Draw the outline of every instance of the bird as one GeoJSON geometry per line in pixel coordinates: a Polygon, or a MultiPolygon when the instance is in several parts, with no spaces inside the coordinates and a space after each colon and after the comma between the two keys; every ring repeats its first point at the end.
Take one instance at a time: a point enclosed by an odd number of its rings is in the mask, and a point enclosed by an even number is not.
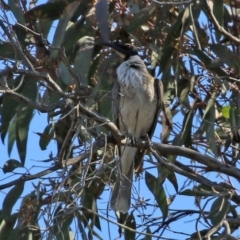
{"type": "MultiPolygon", "coordinates": [[[[150,139],[154,133],[163,102],[163,86],[161,81],[153,77],[149,72],[144,62],[138,54],[138,49],[132,44],[116,41],[114,42],[107,42],[103,44],[115,50],[120,57],[124,60],[118,67],[116,71],[117,75],[117,81],[115,81],[112,91],[112,109],[114,122],[124,136],[137,139],[141,138],[147,135],[150,139]]],[[[120,158],[120,171],[114,184],[110,200],[110,208],[116,212],[127,213],[131,204],[131,195],[132,189],[134,168],[139,168],[146,151],[130,146],[118,146],[118,150],[120,158]]]]}

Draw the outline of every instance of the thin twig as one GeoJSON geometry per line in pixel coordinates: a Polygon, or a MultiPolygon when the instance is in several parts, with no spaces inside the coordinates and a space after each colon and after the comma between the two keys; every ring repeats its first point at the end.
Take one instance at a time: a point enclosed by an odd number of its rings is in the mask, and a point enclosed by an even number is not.
{"type": "MultiPolygon", "coordinates": [[[[146,233],[141,231],[141,232],[131,228],[123,224],[121,224],[96,212],[91,210],[84,207],[79,207],[76,209],[74,209],[68,213],[71,214],[78,210],[85,211],[86,213],[86,211],[95,215],[101,218],[118,226],[122,228],[130,231],[133,232],[143,235],[148,236],[150,236],[157,239],[162,239],[169,240],[169,238],[161,237],[163,236],[155,235],[150,233],[146,233]]],[[[178,239],[171,238],[171,240],[176,240],[178,239]]]]}
{"type": "Polygon", "coordinates": [[[3,22],[4,21],[0,20],[0,25],[3,30],[8,37],[12,45],[17,52],[21,57],[30,70],[35,71],[33,66],[32,64],[23,52],[21,46],[18,41],[16,36],[14,40],[15,33],[13,32],[14,31],[10,32],[11,27],[10,26],[6,27],[3,22]]]}
{"type": "Polygon", "coordinates": [[[164,5],[180,5],[189,4],[193,2],[193,0],[180,1],[176,2],[171,2],[167,1],[163,2],[160,2],[156,0],[150,0],[153,2],[157,4],[164,5]]]}
{"type": "Polygon", "coordinates": [[[207,0],[200,0],[200,1],[202,4],[206,9],[209,14],[212,21],[214,25],[218,30],[220,32],[225,36],[233,41],[237,43],[240,43],[240,39],[237,37],[236,37],[230,33],[221,26],[213,13],[213,12],[209,5],[208,4],[207,0]]]}

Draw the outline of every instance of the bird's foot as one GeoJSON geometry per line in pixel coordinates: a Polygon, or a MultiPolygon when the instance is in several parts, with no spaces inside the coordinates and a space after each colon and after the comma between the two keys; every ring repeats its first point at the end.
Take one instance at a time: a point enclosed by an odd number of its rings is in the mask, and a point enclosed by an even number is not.
{"type": "Polygon", "coordinates": [[[149,148],[152,147],[153,144],[152,143],[148,135],[149,134],[144,134],[146,135],[141,136],[141,139],[146,142],[142,143],[149,148]]]}
{"type": "Polygon", "coordinates": [[[133,136],[134,135],[128,134],[128,141],[132,146],[137,143],[137,139],[133,136]]]}

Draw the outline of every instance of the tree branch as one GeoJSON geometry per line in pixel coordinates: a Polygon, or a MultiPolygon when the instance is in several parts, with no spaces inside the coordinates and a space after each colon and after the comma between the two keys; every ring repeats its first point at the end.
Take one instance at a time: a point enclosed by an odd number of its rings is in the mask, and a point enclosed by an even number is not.
{"type": "Polygon", "coordinates": [[[220,32],[229,39],[230,39],[235,42],[238,43],[240,43],[240,39],[236,37],[230,33],[221,26],[213,13],[213,12],[208,3],[207,0],[201,0],[202,5],[204,6],[208,13],[214,25],[218,30],[220,32]]]}
{"type": "Polygon", "coordinates": [[[229,164],[223,163],[213,158],[190,149],[183,147],[168,145],[166,144],[154,143],[154,148],[158,150],[158,152],[163,153],[161,154],[175,155],[185,157],[196,161],[204,165],[208,166],[208,167],[217,171],[234,177],[239,180],[240,176],[240,170],[236,168],[229,164]]]}
{"type": "MultiPolygon", "coordinates": [[[[189,178],[195,181],[210,187],[219,192],[225,192],[229,190],[220,185],[209,180],[187,168],[187,167],[176,161],[176,165],[163,160],[156,151],[163,153],[161,154],[176,155],[181,156],[186,158],[193,159],[198,162],[213,168],[219,172],[228,174],[238,179],[240,175],[240,171],[234,167],[217,161],[209,156],[203,155],[193,150],[182,147],[175,146],[171,146],[166,144],[153,143],[153,147],[150,147],[150,149],[158,161],[158,162],[162,164],[169,169],[180,174],[189,178]]],[[[61,169],[61,165],[57,164],[56,165],[48,169],[36,174],[23,176],[18,179],[13,181],[6,184],[0,185],[0,190],[6,188],[10,187],[14,185],[19,182],[23,182],[39,178],[41,176],[46,175],[54,171],[61,169]]],[[[82,154],[77,157],[68,159],[63,162],[63,166],[69,166],[85,159],[89,157],[90,150],[89,150],[82,154]]],[[[126,145],[140,148],[145,149],[149,149],[149,145],[147,142],[140,140],[136,140],[136,143],[126,143],[129,142],[125,139],[121,141],[121,145],[126,145]]],[[[93,147],[91,150],[91,154],[95,153],[99,149],[105,146],[105,135],[103,134],[93,143],[93,147]]],[[[238,204],[240,201],[240,197],[235,193],[232,200],[238,204]]],[[[110,136],[107,139],[108,143],[115,143],[115,139],[110,136]]],[[[93,113],[90,111],[91,115],[93,113]]]]}
{"type": "Polygon", "coordinates": [[[28,98],[18,93],[11,90],[12,89],[9,89],[5,90],[0,90],[0,93],[3,93],[18,101],[23,102],[24,102],[29,106],[43,113],[47,113],[55,110],[58,108],[60,108],[62,110],[66,109],[66,107],[71,103],[69,102],[73,100],[68,99],[64,99],[57,101],[57,102],[50,105],[37,104],[28,98]]]}

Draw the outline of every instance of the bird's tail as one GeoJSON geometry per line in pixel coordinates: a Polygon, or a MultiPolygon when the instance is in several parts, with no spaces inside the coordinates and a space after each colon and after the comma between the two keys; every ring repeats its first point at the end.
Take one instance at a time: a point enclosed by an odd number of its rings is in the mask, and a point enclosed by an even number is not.
{"type": "Polygon", "coordinates": [[[123,213],[127,213],[130,207],[131,201],[131,193],[133,178],[133,172],[134,156],[136,151],[134,148],[126,147],[121,157],[121,174],[118,174],[112,193],[110,201],[110,206],[114,211],[118,211],[123,213]]]}

